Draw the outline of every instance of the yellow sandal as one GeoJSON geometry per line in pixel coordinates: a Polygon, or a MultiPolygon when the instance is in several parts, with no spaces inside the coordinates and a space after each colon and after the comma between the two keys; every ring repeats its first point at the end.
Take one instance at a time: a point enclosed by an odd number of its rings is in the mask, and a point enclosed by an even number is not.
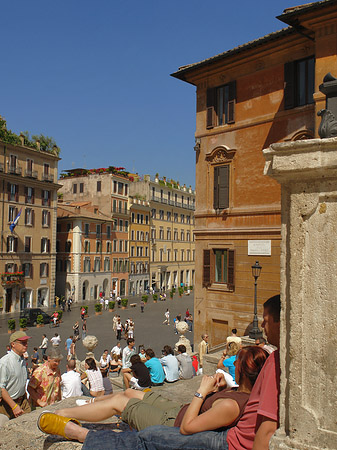
{"type": "Polygon", "coordinates": [[[37,423],[38,427],[43,433],[54,435],[58,435],[70,440],[65,434],[65,427],[68,422],[71,421],[75,423],[80,426],[82,426],[80,422],[76,419],[61,416],[53,413],[49,411],[45,411],[40,414],[37,423]]]}

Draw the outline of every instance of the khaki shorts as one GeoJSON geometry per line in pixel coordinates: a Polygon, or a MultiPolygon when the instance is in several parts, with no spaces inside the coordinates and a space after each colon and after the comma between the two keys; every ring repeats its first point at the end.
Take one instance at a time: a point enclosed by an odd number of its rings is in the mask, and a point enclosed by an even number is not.
{"type": "Polygon", "coordinates": [[[180,410],[185,405],[182,403],[174,402],[163,397],[158,394],[151,391],[152,392],[146,392],[142,400],[134,398],[131,398],[128,402],[121,416],[122,420],[127,423],[133,428],[139,431],[153,425],[164,425],[173,427],[176,418],[180,410]]]}
{"type": "MultiPolygon", "coordinates": [[[[16,418],[15,417],[12,410],[6,402],[1,399],[0,402],[0,414],[4,414],[5,415],[10,419],[16,418]]],[[[26,397],[25,397],[20,400],[21,401],[16,402],[21,408],[24,412],[24,413],[28,413],[31,412],[31,407],[26,397]]]]}

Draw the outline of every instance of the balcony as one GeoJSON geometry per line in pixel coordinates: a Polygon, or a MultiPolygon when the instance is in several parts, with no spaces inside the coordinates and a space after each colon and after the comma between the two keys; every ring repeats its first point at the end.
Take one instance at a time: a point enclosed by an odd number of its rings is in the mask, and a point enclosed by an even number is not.
{"type": "Polygon", "coordinates": [[[37,179],[38,177],[38,172],[36,171],[34,171],[30,169],[26,169],[24,173],[24,176],[30,178],[37,179]]]}
{"type": "Polygon", "coordinates": [[[9,166],[9,170],[8,168],[9,174],[20,175],[22,174],[22,168],[17,166],[9,166]]]}
{"type": "Polygon", "coordinates": [[[23,272],[19,272],[9,273],[6,272],[1,274],[1,284],[4,286],[8,287],[22,284],[24,280],[24,274],[23,272]]]}
{"type": "Polygon", "coordinates": [[[54,176],[50,174],[44,173],[42,175],[42,181],[50,182],[54,182],[54,176]]]}
{"type": "Polygon", "coordinates": [[[150,200],[164,204],[168,204],[168,205],[186,209],[193,210],[196,208],[192,205],[186,203],[182,203],[174,200],[169,200],[165,198],[162,198],[158,196],[152,196],[150,200]]]}

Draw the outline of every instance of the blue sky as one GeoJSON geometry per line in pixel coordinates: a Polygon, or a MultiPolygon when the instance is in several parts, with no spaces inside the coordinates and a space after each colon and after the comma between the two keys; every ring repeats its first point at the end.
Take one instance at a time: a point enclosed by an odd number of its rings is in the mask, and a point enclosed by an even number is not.
{"type": "Polygon", "coordinates": [[[43,134],[53,137],[61,149],[59,170],[81,167],[89,168],[116,165],[143,174],[159,174],[193,186],[195,182],[195,154],[193,149],[195,126],[195,87],[169,76],[182,65],[197,62],[284,27],[275,17],[288,7],[301,3],[288,0],[243,0],[235,2],[212,0],[124,0],[68,1],[17,0],[2,3],[2,22],[0,32],[2,45],[0,114],[6,119],[8,128],[18,133],[27,130],[32,134],[43,134]]]}

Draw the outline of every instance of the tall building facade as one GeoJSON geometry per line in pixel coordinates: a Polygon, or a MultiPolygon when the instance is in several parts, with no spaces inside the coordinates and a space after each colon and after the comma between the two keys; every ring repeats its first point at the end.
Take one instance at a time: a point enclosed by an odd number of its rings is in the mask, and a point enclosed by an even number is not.
{"type": "Polygon", "coordinates": [[[174,287],[194,285],[195,257],[194,234],[194,220],[195,194],[192,189],[164,179],[156,178],[152,181],[149,175],[145,175],[143,180],[135,180],[130,186],[130,195],[137,195],[149,202],[150,214],[150,244],[149,248],[150,262],[150,287],[156,290],[168,290],[174,287]]]}
{"type": "Polygon", "coordinates": [[[209,332],[212,346],[222,342],[233,327],[237,328],[240,334],[245,334],[253,318],[254,290],[252,267],[257,260],[263,268],[258,281],[258,310],[261,315],[263,302],[270,296],[279,292],[281,222],[280,209],[280,188],[277,182],[263,174],[264,162],[262,150],[275,142],[309,139],[317,135],[318,124],[316,112],[325,107],[325,97],[318,89],[328,71],[337,74],[336,55],[336,2],[327,1],[309,4],[286,10],[279,18],[290,27],[263,37],[198,63],[183,66],[173,76],[196,87],[196,180],[197,190],[196,213],[196,251],[195,336],[209,332]]]}
{"type": "Polygon", "coordinates": [[[111,280],[111,290],[115,293],[123,296],[127,294],[129,290],[129,241],[129,225],[130,215],[128,203],[130,179],[125,171],[111,167],[106,169],[105,168],[88,170],[82,169],[76,169],[71,171],[67,171],[60,180],[61,187],[60,192],[63,197],[63,203],[74,202],[88,201],[97,206],[100,212],[114,219],[112,231],[112,252],[113,256],[111,280]]]}
{"type": "Polygon", "coordinates": [[[57,220],[56,294],[59,298],[64,295],[66,299],[71,297],[74,302],[82,302],[99,299],[100,294],[109,296],[112,289],[112,263],[113,219],[99,211],[97,207],[93,206],[88,202],[75,202],[68,205],[58,203],[57,220]]]}
{"type": "Polygon", "coordinates": [[[0,303],[3,312],[11,312],[18,311],[28,306],[33,307],[46,307],[54,303],[55,272],[57,191],[59,187],[57,183],[58,154],[57,150],[51,152],[40,149],[39,143],[34,144],[34,148],[27,145],[25,136],[21,135],[18,143],[12,144],[0,140],[0,187],[1,209],[1,245],[0,268],[1,276],[0,303]],[[9,228],[21,212],[15,227],[9,228]]]}

